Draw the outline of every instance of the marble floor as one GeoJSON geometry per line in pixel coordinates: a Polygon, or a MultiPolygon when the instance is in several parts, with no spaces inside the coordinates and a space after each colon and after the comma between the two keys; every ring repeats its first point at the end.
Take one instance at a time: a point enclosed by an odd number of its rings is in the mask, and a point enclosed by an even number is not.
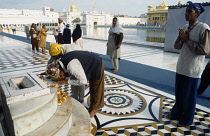
{"type": "MultiPolygon", "coordinates": [[[[105,98],[104,96],[105,106],[99,110],[95,117],[91,119],[92,123],[92,135],[103,136],[122,136],[159,135],[163,136],[196,135],[200,136],[203,135],[210,135],[210,109],[201,105],[197,105],[194,120],[192,125],[188,127],[176,127],[177,120],[168,120],[164,115],[170,112],[170,110],[174,103],[174,96],[157,89],[142,84],[118,75],[105,71],[105,98]]],[[[38,75],[44,71],[46,66],[47,61],[50,57],[49,54],[43,54],[39,52],[32,52],[31,44],[0,35],[0,77],[29,72],[32,72],[38,75]]],[[[122,58],[126,60],[147,65],[158,68],[174,71],[178,57],[178,54],[174,53],[165,52],[161,49],[136,46],[128,44],[124,44],[122,50],[122,58]]],[[[84,39],[84,49],[101,54],[106,54],[106,41],[84,39]]],[[[85,102],[82,104],[87,108],[89,104],[89,88],[87,84],[85,92],[85,102]]],[[[60,86],[62,92],[63,91],[71,97],[71,86],[69,85],[60,86]]],[[[50,34],[47,38],[47,42],[54,42],[54,37],[50,34]]],[[[20,36],[25,36],[23,32],[16,32],[20,36]]],[[[209,58],[204,61],[207,62],[209,58]]]]}

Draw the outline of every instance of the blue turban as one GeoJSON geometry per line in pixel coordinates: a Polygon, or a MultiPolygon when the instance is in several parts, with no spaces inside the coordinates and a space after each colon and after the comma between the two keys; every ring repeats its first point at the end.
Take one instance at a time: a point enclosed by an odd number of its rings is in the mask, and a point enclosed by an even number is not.
{"type": "Polygon", "coordinates": [[[69,27],[71,25],[67,24],[66,27],[69,27]]]}
{"type": "Polygon", "coordinates": [[[200,13],[200,14],[204,12],[205,11],[202,5],[198,3],[192,3],[190,0],[189,2],[188,0],[187,5],[188,3],[187,8],[191,8],[195,10],[195,11],[200,13]]]}

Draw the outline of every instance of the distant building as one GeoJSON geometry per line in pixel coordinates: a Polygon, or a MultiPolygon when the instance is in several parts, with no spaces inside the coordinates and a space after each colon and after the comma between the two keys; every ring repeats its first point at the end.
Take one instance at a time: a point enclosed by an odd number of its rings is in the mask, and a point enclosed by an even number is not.
{"type": "Polygon", "coordinates": [[[140,18],[126,17],[118,17],[119,21],[119,23],[123,26],[134,26],[145,25],[147,21],[146,18],[140,18]]]}
{"type": "Polygon", "coordinates": [[[76,5],[72,4],[71,7],[70,5],[67,11],[64,11],[59,14],[60,18],[62,18],[65,23],[73,25],[73,21],[78,18],[81,20],[80,22],[76,22],[79,23],[83,22],[82,21],[82,17],[80,10],[77,6],[76,8],[76,5]]]}
{"type": "Polygon", "coordinates": [[[163,2],[163,3],[157,6],[156,7],[154,10],[152,5],[150,5],[148,6],[147,21],[147,25],[150,26],[159,26],[164,27],[166,24],[167,18],[168,6],[167,4],[163,2]]]}
{"type": "Polygon", "coordinates": [[[15,26],[22,26],[26,24],[37,23],[47,23],[51,22],[52,23],[57,22],[58,16],[60,15],[56,12],[53,11],[55,10],[49,7],[43,7],[43,9],[41,10],[35,10],[23,9],[19,10],[15,9],[0,9],[0,25],[7,26],[7,25],[10,26],[14,25],[15,26]]]}
{"type": "Polygon", "coordinates": [[[105,14],[104,12],[99,13],[95,11],[93,12],[83,12],[82,15],[82,24],[86,24],[88,26],[103,25],[108,25],[112,24],[112,21],[113,15],[109,14],[105,14]]]}

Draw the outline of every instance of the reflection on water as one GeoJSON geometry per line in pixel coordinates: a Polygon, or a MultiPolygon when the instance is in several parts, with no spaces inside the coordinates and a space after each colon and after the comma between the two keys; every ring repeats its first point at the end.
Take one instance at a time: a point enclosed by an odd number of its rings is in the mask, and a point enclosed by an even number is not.
{"type": "MultiPolygon", "coordinates": [[[[151,42],[155,42],[164,43],[165,37],[165,30],[148,30],[144,29],[130,28],[124,28],[124,40],[132,42],[147,42],[145,41],[151,42]]],[[[108,35],[109,27],[82,27],[83,32],[83,36],[84,35],[88,37],[98,38],[103,39],[108,39],[108,35]]]]}
{"type": "MultiPolygon", "coordinates": [[[[165,30],[144,29],[130,28],[123,28],[124,37],[124,41],[135,42],[135,43],[148,42],[153,42],[164,43],[165,39],[165,30]]],[[[88,37],[100,39],[108,39],[108,35],[109,27],[81,27],[83,31],[83,35],[88,37]]],[[[70,27],[72,33],[73,33],[74,27],[70,27]]],[[[52,29],[49,30],[52,31],[52,29]]]]}

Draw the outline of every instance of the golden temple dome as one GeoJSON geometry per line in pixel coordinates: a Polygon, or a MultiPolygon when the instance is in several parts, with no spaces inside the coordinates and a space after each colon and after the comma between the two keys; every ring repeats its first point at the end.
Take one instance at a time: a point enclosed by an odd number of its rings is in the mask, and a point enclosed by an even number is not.
{"type": "Polygon", "coordinates": [[[163,3],[159,4],[161,5],[156,6],[156,9],[167,9],[168,7],[168,6],[163,0],[163,3]]]}
{"type": "Polygon", "coordinates": [[[153,8],[153,6],[151,5],[149,5],[148,8],[153,8]]]}
{"type": "Polygon", "coordinates": [[[76,5],[72,4],[70,7],[70,9],[77,9],[76,5]]]}

